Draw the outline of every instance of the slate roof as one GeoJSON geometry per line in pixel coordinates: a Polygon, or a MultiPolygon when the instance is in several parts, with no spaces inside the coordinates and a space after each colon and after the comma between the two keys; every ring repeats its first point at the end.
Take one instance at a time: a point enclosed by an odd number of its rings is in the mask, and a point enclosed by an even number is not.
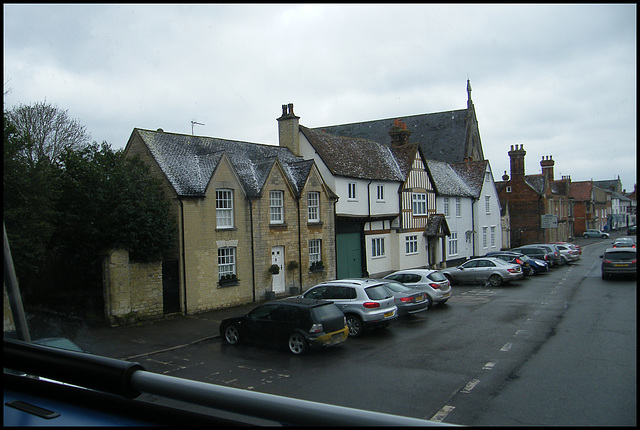
{"type": "Polygon", "coordinates": [[[444,162],[432,160],[425,160],[429,171],[433,180],[436,191],[438,195],[446,196],[469,197],[475,197],[476,195],[474,191],[456,171],[450,164],[444,162]]]}
{"type": "Polygon", "coordinates": [[[340,136],[315,129],[311,129],[300,125],[300,129],[333,175],[365,179],[396,181],[404,182],[405,176],[390,149],[386,146],[374,141],[362,138],[340,136]]]}
{"type": "Polygon", "coordinates": [[[284,172],[295,194],[299,196],[314,163],[313,160],[305,160],[301,157],[294,156],[288,148],[277,146],[206,137],[147,130],[135,128],[132,134],[138,134],[147,147],[178,195],[200,197],[204,196],[208,185],[214,171],[224,154],[228,157],[247,195],[255,197],[259,196],[269,173],[277,160],[283,168],[284,172]]]}
{"type": "MultiPolygon", "coordinates": [[[[467,121],[468,109],[455,110],[435,113],[414,115],[402,117],[403,122],[406,123],[407,129],[412,132],[409,140],[419,143],[425,158],[452,163],[464,162],[467,131],[467,121]]],[[[348,124],[317,127],[312,130],[324,131],[335,135],[372,140],[390,147],[391,143],[389,131],[398,117],[376,120],[348,124]]]]}
{"type": "Polygon", "coordinates": [[[480,196],[485,179],[485,174],[488,161],[484,160],[483,161],[456,163],[450,165],[457,174],[468,186],[473,193],[475,198],[479,198],[480,196]]]}

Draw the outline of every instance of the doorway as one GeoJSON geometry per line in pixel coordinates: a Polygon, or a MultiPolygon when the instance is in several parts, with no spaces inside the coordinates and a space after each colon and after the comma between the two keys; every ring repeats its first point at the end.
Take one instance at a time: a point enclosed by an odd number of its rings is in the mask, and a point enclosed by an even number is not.
{"type": "Polygon", "coordinates": [[[280,293],[285,291],[285,282],[284,259],[284,246],[276,246],[272,248],[272,254],[271,265],[278,265],[279,269],[279,273],[272,275],[272,291],[276,293],[280,293]]]}

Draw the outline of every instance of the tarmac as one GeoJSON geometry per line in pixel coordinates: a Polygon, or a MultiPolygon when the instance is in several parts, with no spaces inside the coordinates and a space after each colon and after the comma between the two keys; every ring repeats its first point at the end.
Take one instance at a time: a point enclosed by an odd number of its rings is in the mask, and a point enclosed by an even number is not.
{"type": "MultiPolygon", "coordinates": [[[[40,318],[31,320],[38,335],[32,334],[32,340],[39,337],[60,336],[70,339],[82,349],[90,353],[130,361],[135,361],[147,356],[192,345],[219,337],[219,326],[222,320],[229,317],[244,315],[262,302],[252,302],[243,305],[209,311],[191,315],[176,314],[134,325],[111,327],[103,324],[89,323],[81,321],[61,321],[55,318],[44,319],[40,318]]],[[[599,239],[576,238],[571,242],[583,246],[592,243],[600,243],[599,239]]],[[[617,237],[626,235],[626,229],[611,233],[611,240],[617,237]]],[[[29,329],[33,333],[31,325],[29,329]]]]}

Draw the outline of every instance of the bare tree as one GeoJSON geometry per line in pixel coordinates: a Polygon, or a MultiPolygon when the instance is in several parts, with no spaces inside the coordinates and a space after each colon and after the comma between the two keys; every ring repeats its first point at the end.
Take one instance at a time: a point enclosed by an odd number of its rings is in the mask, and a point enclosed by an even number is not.
{"type": "Polygon", "coordinates": [[[67,110],[62,110],[50,104],[46,102],[39,102],[32,105],[20,105],[7,112],[8,116],[20,135],[24,137],[28,143],[24,155],[33,163],[46,160],[54,164],[58,163],[61,153],[67,148],[80,148],[90,143],[91,135],[86,131],[86,127],[80,124],[78,120],[69,118],[67,110]]]}

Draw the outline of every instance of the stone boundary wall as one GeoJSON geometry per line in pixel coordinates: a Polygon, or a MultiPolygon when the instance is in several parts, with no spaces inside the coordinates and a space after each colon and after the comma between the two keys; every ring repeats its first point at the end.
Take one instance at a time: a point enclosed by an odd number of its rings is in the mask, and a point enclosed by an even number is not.
{"type": "Polygon", "coordinates": [[[162,272],[162,262],[140,263],[133,263],[129,261],[129,253],[125,250],[109,250],[103,261],[103,278],[105,309],[105,321],[113,326],[135,323],[139,321],[159,318],[163,317],[163,295],[162,272]]]}

